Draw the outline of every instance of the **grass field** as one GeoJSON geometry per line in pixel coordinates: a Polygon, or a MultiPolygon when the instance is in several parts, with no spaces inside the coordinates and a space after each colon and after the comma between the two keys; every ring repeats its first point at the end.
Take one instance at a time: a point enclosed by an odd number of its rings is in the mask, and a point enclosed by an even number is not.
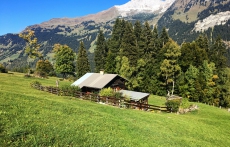
{"type": "MultiPolygon", "coordinates": [[[[53,146],[77,146],[114,147],[135,147],[174,146],[200,146],[204,147],[211,146],[226,147],[230,145],[230,114],[226,110],[198,103],[199,110],[194,112],[183,115],[179,115],[171,113],[148,112],[129,109],[120,109],[116,107],[98,104],[93,102],[67,97],[56,96],[42,91],[35,90],[30,87],[30,83],[35,80],[40,81],[42,85],[55,86],[55,82],[56,78],[42,79],[28,78],[24,78],[23,74],[14,73],[14,74],[0,74],[0,146],[53,146]]],[[[161,97],[152,95],[149,101],[151,104],[160,105],[164,104],[165,99],[161,97]]],[[[68,81],[61,81],[59,85],[68,85],[72,83],[68,81]]]]}

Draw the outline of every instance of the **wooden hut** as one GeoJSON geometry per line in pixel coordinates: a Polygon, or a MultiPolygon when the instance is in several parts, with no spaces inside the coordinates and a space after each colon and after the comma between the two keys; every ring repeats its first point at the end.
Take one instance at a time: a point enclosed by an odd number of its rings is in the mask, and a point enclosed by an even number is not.
{"type": "Polygon", "coordinates": [[[126,80],[117,74],[105,74],[102,72],[98,73],[87,73],[79,79],[72,84],[70,85],[75,86],[77,86],[81,88],[82,92],[99,92],[101,89],[110,87],[116,91],[118,91],[122,89],[126,89],[125,82],[128,80],[126,80]]]}

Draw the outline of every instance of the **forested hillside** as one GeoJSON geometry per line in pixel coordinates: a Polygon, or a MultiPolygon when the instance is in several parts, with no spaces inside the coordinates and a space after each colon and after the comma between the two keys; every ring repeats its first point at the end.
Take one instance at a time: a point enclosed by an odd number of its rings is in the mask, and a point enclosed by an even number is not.
{"type": "Polygon", "coordinates": [[[201,33],[195,40],[178,45],[168,34],[165,27],[159,33],[156,27],[152,30],[147,21],[143,26],[138,20],[133,26],[130,22],[118,18],[113,29],[112,36],[107,40],[104,39],[102,31],[99,34],[95,51],[95,57],[96,71],[103,69],[108,73],[117,73],[129,80],[128,87],[133,90],[148,92],[159,95],[171,95],[176,94],[188,98],[193,101],[197,101],[216,105],[217,106],[229,106],[230,97],[230,70],[227,68],[226,47],[221,38],[217,37],[210,43],[208,36],[201,33]]]}

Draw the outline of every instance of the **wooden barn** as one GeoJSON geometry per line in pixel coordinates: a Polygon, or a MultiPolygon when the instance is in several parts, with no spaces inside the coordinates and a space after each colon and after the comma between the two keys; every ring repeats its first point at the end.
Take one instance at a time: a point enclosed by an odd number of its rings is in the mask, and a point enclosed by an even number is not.
{"type": "MultiPolygon", "coordinates": [[[[102,72],[99,73],[87,73],[79,79],[72,84],[70,85],[80,87],[82,92],[89,94],[95,92],[99,92],[101,89],[110,87],[110,88],[114,89],[114,91],[120,92],[122,95],[122,97],[128,97],[129,99],[130,100],[126,103],[129,105],[134,109],[146,109],[146,105],[148,105],[148,98],[150,94],[149,93],[145,93],[127,90],[125,83],[128,81],[117,74],[105,74],[102,72]]],[[[110,99],[112,98],[107,98],[107,100],[110,99]]]]}
{"type": "Polygon", "coordinates": [[[110,87],[115,90],[118,91],[122,89],[126,89],[125,82],[128,80],[126,80],[117,74],[105,74],[102,72],[98,73],[87,73],[79,79],[72,84],[70,85],[75,86],[77,86],[81,88],[82,92],[99,92],[101,89],[110,87]]]}

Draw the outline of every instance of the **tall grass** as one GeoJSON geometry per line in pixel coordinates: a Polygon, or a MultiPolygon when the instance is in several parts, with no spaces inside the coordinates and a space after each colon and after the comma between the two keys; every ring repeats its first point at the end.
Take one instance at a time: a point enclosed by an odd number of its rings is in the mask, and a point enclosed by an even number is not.
{"type": "MultiPolygon", "coordinates": [[[[146,147],[159,146],[229,146],[230,113],[225,110],[198,103],[199,110],[194,112],[183,115],[179,115],[172,113],[148,112],[129,109],[120,109],[116,107],[98,104],[93,102],[77,99],[70,97],[63,97],[54,95],[41,91],[30,88],[30,83],[35,80],[40,81],[42,85],[55,86],[55,82],[56,78],[43,79],[25,78],[20,74],[14,73],[13,75],[7,74],[0,74],[0,146],[94,146],[98,147],[103,146],[126,146],[139,147],[146,146],[146,147]]],[[[164,104],[165,99],[157,96],[151,96],[149,102],[158,105],[164,104]]],[[[61,81],[59,85],[67,85],[72,83],[69,81],[61,81]]]]}

